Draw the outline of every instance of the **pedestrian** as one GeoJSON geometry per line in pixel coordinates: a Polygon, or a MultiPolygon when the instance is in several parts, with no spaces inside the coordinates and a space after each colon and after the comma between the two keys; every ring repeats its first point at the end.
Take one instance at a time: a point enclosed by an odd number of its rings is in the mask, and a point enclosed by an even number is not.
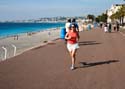
{"type": "MultiPolygon", "coordinates": [[[[71,20],[72,19],[68,18],[66,23],[65,24],[66,33],[70,30],[71,20]]],[[[65,43],[67,43],[67,40],[65,38],[65,43]]]]}
{"type": "Polygon", "coordinates": [[[48,33],[48,36],[52,35],[51,34],[50,30],[48,33]]]}
{"type": "Polygon", "coordinates": [[[75,25],[77,33],[78,31],[79,33],[79,28],[78,23],[77,23],[75,18],[73,18],[71,22],[71,23],[75,25]]]}
{"type": "Polygon", "coordinates": [[[116,27],[118,33],[119,30],[119,23],[117,21],[116,27]]]}
{"type": "Polygon", "coordinates": [[[105,33],[108,32],[108,28],[106,23],[104,26],[104,31],[105,33]]]}
{"type": "Polygon", "coordinates": [[[65,38],[66,32],[66,28],[64,27],[62,28],[61,29],[60,33],[60,37],[63,41],[65,38]]]}
{"type": "Polygon", "coordinates": [[[76,52],[79,47],[78,43],[79,37],[78,32],[76,30],[76,25],[74,24],[72,24],[70,29],[69,32],[66,33],[65,39],[67,39],[67,48],[71,57],[71,61],[72,59],[71,63],[72,63],[70,68],[71,70],[75,69],[76,53],[76,52]]]}
{"type": "Polygon", "coordinates": [[[103,24],[101,22],[100,24],[100,28],[102,28],[103,24]]]}
{"type": "Polygon", "coordinates": [[[71,19],[69,19],[71,18],[67,19],[67,21],[65,25],[66,31],[67,32],[68,32],[71,24],[71,19]]]}
{"type": "Polygon", "coordinates": [[[114,24],[114,31],[116,31],[116,24],[114,24]]]}
{"type": "Polygon", "coordinates": [[[78,31],[78,37],[79,35],[79,28],[78,23],[77,23],[75,18],[73,18],[71,22],[71,23],[75,25],[76,29],[77,33],[78,31]]]}
{"type": "Polygon", "coordinates": [[[108,28],[109,33],[111,33],[112,27],[111,23],[109,23],[108,28]]]}

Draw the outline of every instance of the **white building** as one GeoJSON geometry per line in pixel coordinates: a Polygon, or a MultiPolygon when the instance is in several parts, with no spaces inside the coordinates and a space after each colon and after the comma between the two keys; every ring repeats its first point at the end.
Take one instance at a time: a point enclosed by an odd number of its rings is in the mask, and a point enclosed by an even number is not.
{"type": "MultiPolygon", "coordinates": [[[[124,4],[116,4],[112,5],[110,9],[107,10],[107,16],[108,14],[107,22],[110,23],[111,22],[111,18],[110,18],[112,14],[114,14],[124,5],[125,5],[125,4],[124,4]]],[[[125,19],[124,17],[124,21],[125,23],[125,19]]]]}

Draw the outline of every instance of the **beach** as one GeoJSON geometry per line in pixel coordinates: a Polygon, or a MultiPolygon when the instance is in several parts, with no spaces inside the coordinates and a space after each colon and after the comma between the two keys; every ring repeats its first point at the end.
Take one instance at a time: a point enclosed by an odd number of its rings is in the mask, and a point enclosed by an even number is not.
{"type": "Polygon", "coordinates": [[[17,52],[16,50],[16,55],[18,55],[26,51],[38,46],[45,45],[49,42],[50,42],[55,39],[59,38],[60,29],[62,28],[51,28],[53,29],[46,30],[35,32],[31,32],[22,34],[9,37],[1,39],[0,40],[0,59],[1,61],[4,57],[4,51],[2,47],[5,47],[7,50],[7,58],[13,57],[14,55],[14,49],[13,45],[16,46],[17,52]]]}

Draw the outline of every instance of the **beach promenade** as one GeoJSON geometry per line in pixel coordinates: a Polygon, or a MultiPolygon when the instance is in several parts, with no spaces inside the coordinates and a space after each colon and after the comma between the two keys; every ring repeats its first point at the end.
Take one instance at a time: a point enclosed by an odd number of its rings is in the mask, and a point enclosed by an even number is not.
{"type": "Polygon", "coordinates": [[[69,55],[66,48],[66,44],[61,40],[57,40],[52,42],[47,45],[37,47],[15,57],[2,62],[0,62],[0,89],[125,89],[125,38],[123,35],[118,32],[116,34],[115,32],[111,33],[105,33],[100,29],[98,28],[93,30],[80,32],[80,37],[81,37],[79,42],[80,46],[80,48],[77,53],[76,68],[74,71],[70,70],[71,62],[69,55]]]}

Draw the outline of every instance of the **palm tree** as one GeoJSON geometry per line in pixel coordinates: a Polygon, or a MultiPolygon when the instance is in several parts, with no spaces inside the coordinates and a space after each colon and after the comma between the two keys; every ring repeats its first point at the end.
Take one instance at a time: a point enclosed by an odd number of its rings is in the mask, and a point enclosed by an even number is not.
{"type": "Polygon", "coordinates": [[[116,19],[118,19],[119,15],[118,11],[117,13],[112,14],[110,17],[113,23],[114,21],[115,23],[116,19]]]}
{"type": "Polygon", "coordinates": [[[119,11],[120,16],[121,24],[123,24],[123,21],[125,17],[125,5],[123,5],[119,11]]]}

